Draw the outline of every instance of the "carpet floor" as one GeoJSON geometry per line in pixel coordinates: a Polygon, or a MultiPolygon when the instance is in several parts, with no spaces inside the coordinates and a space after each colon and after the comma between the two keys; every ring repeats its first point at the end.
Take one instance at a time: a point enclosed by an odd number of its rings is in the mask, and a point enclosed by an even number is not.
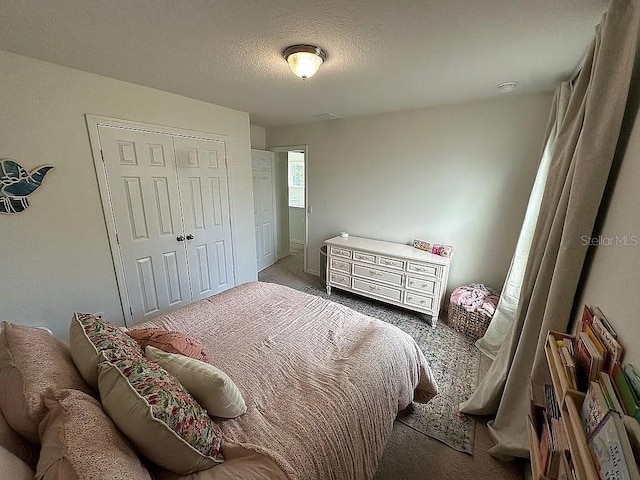
{"type": "Polygon", "coordinates": [[[302,251],[297,250],[259,274],[259,281],[278,283],[346,305],[368,315],[388,321],[412,335],[425,354],[442,392],[426,405],[417,404],[399,415],[375,478],[379,480],[422,479],[441,479],[454,480],[466,478],[489,479],[523,479],[522,463],[517,462],[503,463],[489,456],[485,451],[493,445],[486,427],[486,419],[476,419],[458,413],[458,402],[467,398],[489,365],[489,361],[479,354],[471,341],[451,329],[442,321],[434,330],[418,315],[408,311],[334,289],[328,298],[317,277],[303,273],[302,251]]]}

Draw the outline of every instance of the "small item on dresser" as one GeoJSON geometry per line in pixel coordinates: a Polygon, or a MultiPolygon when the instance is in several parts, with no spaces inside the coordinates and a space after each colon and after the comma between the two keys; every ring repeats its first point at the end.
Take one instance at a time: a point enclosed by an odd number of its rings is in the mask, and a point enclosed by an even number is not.
{"type": "Polygon", "coordinates": [[[474,284],[476,283],[456,288],[451,295],[448,313],[448,319],[449,325],[457,331],[466,335],[476,340],[484,335],[493,316],[499,301],[499,294],[493,289],[482,284],[474,284]]]}
{"type": "Polygon", "coordinates": [[[348,232],[347,232],[344,231],[340,233],[340,236],[343,238],[348,238],[349,236],[348,232]]]}
{"type": "Polygon", "coordinates": [[[450,258],[453,254],[453,247],[449,245],[437,244],[432,244],[415,238],[412,242],[412,247],[422,250],[444,257],[450,258]]]}

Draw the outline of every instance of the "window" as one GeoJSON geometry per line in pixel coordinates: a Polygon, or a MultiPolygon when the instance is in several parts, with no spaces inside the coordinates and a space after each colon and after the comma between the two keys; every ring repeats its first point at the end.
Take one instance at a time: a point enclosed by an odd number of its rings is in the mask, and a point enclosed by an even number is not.
{"type": "Polygon", "coordinates": [[[289,199],[289,207],[294,207],[305,208],[305,175],[304,154],[300,152],[289,152],[288,157],[288,177],[289,199]]]}

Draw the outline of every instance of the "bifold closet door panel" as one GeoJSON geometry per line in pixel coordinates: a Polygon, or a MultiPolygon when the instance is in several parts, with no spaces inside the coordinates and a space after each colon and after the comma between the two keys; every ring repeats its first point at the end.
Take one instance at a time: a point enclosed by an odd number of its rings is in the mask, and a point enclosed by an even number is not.
{"type": "Polygon", "coordinates": [[[191,301],[189,274],[187,264],[186,242],[178,240],[183,234],[179,190],[173,141],[171,136],[115,127],[100,126],[98,130],[109,189],[110,209],[114,218],[117,232],[117,249],[120,253],[119,258],[114,253],[114,260],[122,263],[131,313],[136,322],[161,312],[178,307],[191,301]]]}
{"type": "Polygon", "coordinates": [[[190,271],[192,298],[196,300],[218,293],[234,286],[232,243],[226,157],[226,143],[221,141],[174,137],[174,143],[181,201],[189,271],[190,271]]]}

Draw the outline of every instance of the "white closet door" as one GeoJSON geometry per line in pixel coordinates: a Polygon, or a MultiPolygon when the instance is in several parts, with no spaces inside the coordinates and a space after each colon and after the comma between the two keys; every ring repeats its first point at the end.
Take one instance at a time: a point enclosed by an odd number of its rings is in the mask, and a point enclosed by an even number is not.
{"type": "Polygon", "coordinates": [[[122,263],[125,277],[128,299],[123,299],[123,306],[127,309],[127,300],[130,307],[130,312],[135,322],[190,302],[191,298],[185,241],[179,241],[179,237],[183,234],[180,209],[173,140],[171,136],[103,126],[99,126],[98,130],[107,177],[111,206],[116,228],[119,258],[114,255],[114,260],[122,263]]]}
{"type": "Polygon", "coordinates": [[[232,246],[226,160],[226,147],[224,142],[220,141],[174,137],[174,143],[178,170],[179,186],[183,211],[183,217],[193,300],[197,300],[225,290],[234,286],[232,246]]]}
{"type": "Polygon", "coordinates": [[[273,153],[259,150],[252,150],[252,166],[255,224],[257,268],[258,272],[275,263],[275,219],[273,173],[273,153]]]}

